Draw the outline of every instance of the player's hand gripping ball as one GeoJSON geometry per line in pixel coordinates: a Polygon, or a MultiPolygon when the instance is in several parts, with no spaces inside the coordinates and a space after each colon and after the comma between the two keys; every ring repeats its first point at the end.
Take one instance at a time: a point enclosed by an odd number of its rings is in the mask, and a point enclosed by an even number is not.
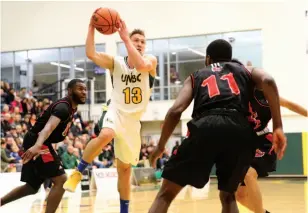
{"type": "Polygon", "coordinates": [[[97,8],[92,15],[91,22],[91,23],[96,29],[96,30],[105,35],[110,35],[116,32],[119,27],[120,16],[118,12],[115,10],[111,8],[97,8]]]}

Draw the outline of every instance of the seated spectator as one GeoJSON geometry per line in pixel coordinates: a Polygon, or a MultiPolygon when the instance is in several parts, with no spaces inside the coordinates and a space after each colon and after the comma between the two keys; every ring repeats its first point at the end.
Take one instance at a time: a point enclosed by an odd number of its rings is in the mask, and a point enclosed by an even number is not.
{"type": "Polygon", "coordinates": [[[176,150],[178,149],[179,145],[179,141],[176,141],[175,145],[172,150],[171,155],[176,154],[176,150]]]}
{"type": "Polygon", "coordinates": [[[99,161],[101,161],[102,163],[103,159],[106,159],[109,163],[111,160],[112,162],[113,156],[114,158],[113,153],[111,149],[111,147],[112,146],[108,145],[106,146],[105,146],[101,153],[101,155],[100,153],[98,157],[99,161]]]}
{"type": "Polygon", "coordinates": [[[79,119],[75,119],[72,126],[71,127],[71,132],[73,133],[74,137],[76,137],[80,135],[81,133],[82,135],[82,129],[83,131],[81,123],[79,119]]]}
{"type": "Polygon", "coordinates": [[[3,132],[4,136],[8,133],[9,133],[9,132],[11,128],[9,121],[10,121],[10,114],[7,113],[7,114],[1,116],[1,131],[3,132]]]}
{"type": "Polygon", "coordinates": [[[14,100],[15,98],[15,90],[12,88],[11,87],[8,91],[8,93],[6,103],[10,105],[14,100]]]}
{"type": "Polygon", "coordinates": [[[1,111],[3,111],[4,106],[8,104],[4,104],[6,103],[7,96],[7,92],[6,94],[2,88],[0,89],[1,101],[1,111]]]}
{"type": "Polygon", "coordinates": [[[10,135],[14,138],[17,138],[18,136],[16,128],[17,127],[13,124],[14,125],[11,125],[10,135]]]}
{"type": "Polygon", "coordinates": [[[14,124],[17,126],[22,124],[22,119],[20,114],[15,114],[15,119],[14,124]]]}
{"type": "Polygon", "coordinates": [[[81,158],[83,153],[84,147],[84,146],[81,142],[79,138],[76,138],[75,142],[74,143],[74,148],[78,150],[78,154],[79,158],[81,158]]]}
{"type": "Polygon", "coordinates": [[[73,144],[71,140],[70,140],[68,136],[64,139],[64,141],[60,143],[58,143],[58,146],[57,151],[59,156],[62,156],[63,153],[67,152],[67,148],[68,146],[73,144]]]}
{"type": "Polygon", "coordinates": [[[36,118],[37,120],[36,114],[32,114],[30,118],[29,122],[32,128],[32,125],[33,127],[36,122],[36,118]]]}
{"type": "Polygon", "coordinates": [[[11,112],[14,113],[23,113],[23,108],[22,106],[20,97],[16,96],[14,97],[14,101],[12,101],[11,106],[11,112]]]}
{"type": "MultiPolygon", "coordinates": [[[[2,115],[4,115],[8,113],[9,113],[9,105],[5,104],[3,104],[3,108],[1,112],[2,115]]],[[[1,105],[3,103],[2,101],[1,105]]]]}
{"type": "Polygon", "coordinates": [[[27,93],[26,87],[25,89],[24,87],[20,89],[19,96],[21,99],[24,99],[27,93]]]}
{"type": "Polygon", "coordinates": [[[6,141],[3,139],[1,139],[1,165],[0,170],[1,168],[0,172],[7,172],[8,170],[8,166],[9,168],[10,163],[12,163],[16,160],[13,158],[9,158],[7,154],[6,153],[6,141]]]}
{"type": "Polygon", "coordinates": [[[62,154],[61,157],[63,165],[65,169],[72,169],[76,168],[78,164],[77,159],[77,158],[74,154],[73,156],[74,148],[72,145],[68,145],[67,150],[67,151],[62,154]]]}
{"type": "Polygon", "coordinates": [[[79,150],[76,148],[74,148],[73,151],[73,155],[76,156],[77,160],[77,163],[79,163],[80,155],[79,154],[79,150]]]}

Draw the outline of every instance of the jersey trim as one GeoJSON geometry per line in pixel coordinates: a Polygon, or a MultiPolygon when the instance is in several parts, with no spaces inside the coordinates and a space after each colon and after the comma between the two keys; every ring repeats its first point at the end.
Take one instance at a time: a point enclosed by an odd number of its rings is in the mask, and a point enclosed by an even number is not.
{"type": "MultiPolygon", "coordinates": [[[[50,112],[51,113],[55,106],[56,106],[61,103],[65,103],[68,104],[68,105],[71,110],[70,114],[73,113],[74,109],[73,111],[71,104],[70,105],[69,101],[64,100],[60,100],[56,102],[55,102],[53,106],[51,107],[50,112]]],[[[65,121],[60,121],[62,122],[66,122],[69,118],[70,120],[70,115],[65,121]]]]}
{"type": "Polygon", "coordinates": [[[269,108],[269,105],[265,105],[260,102],[254,94],[254,97],[257,102],[260,106],[269,108]]]}

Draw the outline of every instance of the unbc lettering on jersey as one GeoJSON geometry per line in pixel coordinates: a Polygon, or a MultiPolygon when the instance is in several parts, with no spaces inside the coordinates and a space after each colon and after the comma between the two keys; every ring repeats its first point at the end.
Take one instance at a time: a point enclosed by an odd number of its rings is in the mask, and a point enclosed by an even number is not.
{"type": "Polygon", "coordinates": [[[137,76],[132,73],[130,75],[128,74],[122,74],[121,77],[122,82],[125,82],[127,86],[129,84],[127,83],[132,83],[141,82],[141,74],[138,74],[137,76]]]}

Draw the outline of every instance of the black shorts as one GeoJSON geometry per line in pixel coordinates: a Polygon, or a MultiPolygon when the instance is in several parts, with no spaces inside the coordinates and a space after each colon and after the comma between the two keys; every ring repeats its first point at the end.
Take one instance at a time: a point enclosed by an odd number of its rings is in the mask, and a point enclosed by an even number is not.
{"type": "Polygon", "coordinates": [[[215,164],[217,169],[216,173],[218,180],[218,189],[224,191],[232,193],[236,191],[239,184],[242,182],[253,159],[256,147],[256,136],[248,122],[247,118],[243,115],[239,113],[233,113],[221,115],[208,115],[196,121],[192,121],[188,123],[188,128],[190,132],[189,137],[184,140],[178,149],[176,154],[172,156],[165,166],[162,177],[184,187],[186,185],[191,185],[197,188],[202,188],[208,182],[213,165],[215,164]]]}
{"type": "Polygon", "coordinates": [[[65,174],[65,172],[60,158],[54,150],[51,145],[45,146],[47,145],[43,145],[41,149],[46,151],[45,153],[40,155],[36,160],[32,160],[27,163],[23,165],[21,173],[21,181],[27,183],[31,186],[36,190],[40,189],[41,184],[47,179],[65,174]]]}
{"type": "Polygon", "coordinates": [[[267,177],[269,172],[277,171],[276,170],[277,160],[277,156],[275,152],[273,151],[269,153],[272,147],[272,133],[268,133],[257,137],[258,144],[257,147],[261,152],[260,154],[256,153],[255,157],[252,162],[251,167],[255,169],[258,174],[258,177],[267,177]]]}

